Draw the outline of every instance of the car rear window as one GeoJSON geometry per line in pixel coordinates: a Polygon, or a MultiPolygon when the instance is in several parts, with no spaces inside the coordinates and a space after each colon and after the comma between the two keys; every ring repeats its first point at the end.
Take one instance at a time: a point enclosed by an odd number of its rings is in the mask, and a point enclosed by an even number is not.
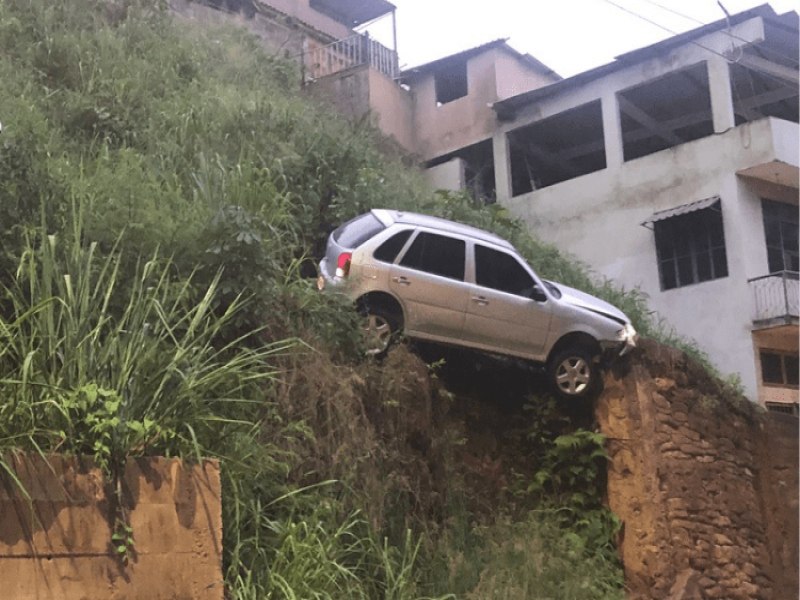
{"type": "Polygon", "coordinates": [[[366,213],[355,218],[345,223],[334,231],[333,236],[334,240],[343,248],[356,248],[386,227],[371,213],[366,213]]]}
{"type": "Polygon", "coordinates": [[[412,233],[412,230],[408,229],[397,233],[382,243],[375,251],[373,255],[375,259],[382,262],[393,263],[399,253],[412,233]]]}

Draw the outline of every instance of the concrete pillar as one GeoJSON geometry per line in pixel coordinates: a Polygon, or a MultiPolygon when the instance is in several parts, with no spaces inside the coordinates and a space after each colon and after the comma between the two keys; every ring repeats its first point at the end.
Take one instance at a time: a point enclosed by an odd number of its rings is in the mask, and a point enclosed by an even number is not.
{"type": "Polygon", "coordinates": [[[507,134],[501,130],[495,133],[492,140],[495,177],[496,196],[497,202],[501,203],[512,198],[513,192],[512,188],[511,165],[510,148],[507,134]]]}
{"type": "Polygon", "coordinates": [[[606,162],[607,168],[615,168],[621,166],[624,161],[623,143],[619,105],[615,91],[610,91],[603,94],[601,100],[602,116],[606,162]]]}
{"type": "Polygon", "coordinates": [[[729,64],[724,58],[715,56],[708,59],[707,64],[709,86],[714,132],[719,133],[735,127],[735,121],[729,64]]]}

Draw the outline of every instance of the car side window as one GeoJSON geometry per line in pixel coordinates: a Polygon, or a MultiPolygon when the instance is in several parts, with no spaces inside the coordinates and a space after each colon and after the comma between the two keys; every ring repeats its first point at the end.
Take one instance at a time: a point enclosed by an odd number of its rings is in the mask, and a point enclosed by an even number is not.
{"type": "Polygon", "coordinates": [[[509,254],[476,244],[475,253],[476,281],[477,285],[521,296],[530,297],[535,284],[533,279],[516,258],[509,254]]]}
{"type": "Polygon", "coordinates": [[[399,232],[387,239],[373,252],[373,257],[377,260],[382,262],[393,263],[399,253],[412,233],[412,230],[409,229],[399,232]]]}
{"type": "Polygon", "coordinates": [[[462,240],[427,232],[420,232],[416,237],[400,262],[402,266],[454,279],[463,281],[465,269],[465,242],[462,240]]]}

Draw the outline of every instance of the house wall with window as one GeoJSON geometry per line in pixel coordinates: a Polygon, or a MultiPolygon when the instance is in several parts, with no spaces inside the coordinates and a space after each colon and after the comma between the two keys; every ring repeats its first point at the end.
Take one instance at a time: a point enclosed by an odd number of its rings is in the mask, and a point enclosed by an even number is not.
{"type": "Polygon", "coordinates": [[[473,58],[453,61],[443,68],[435,70],[410,84],[414,97],[414,128],[417,133],[417,153],[426,160],[470,144],[474,141],[491,137],[494,129],[494,114],[487,104],[495,100],[495,66],[492,56],[492,51],[473,58]]]}
{"type": "Polygon", "coordinates": [[[512,49],[502,39],[408,70],[402,74],[402,81],[409,86],[414,98],[414,113],[413,126],[416,133],[416,153],[424,162],[491,138],[496,128],[495,117],[491,103],[518,93],[547,85],[560,79],[558,75],[537,61],[512,49]]]}
{"type": "MultiPolygon", "coordinates": [[[[726,27],[708,28],[682,43],[674,40],[635,52],[606,67],[497,104],[499,124],[493,138],[497,200],[528,223],[534,233],[591,266],[594,271],[629,288],[639,288],[649,296],[649,304],[677,333],[695,340],[723,373],[738,374],[749,396],[765,400],[760,351],[771,346],[797,355],[796,280],[787,282],[788,297],[794,292],[794,306],[780,314],[781,323],[757,323],[753,279],[771,273],[778,252],[784,252],[790,268],[792,251],[777,250],[784,238],[767,240],[763,211],[770,201],[783,203],[785,213],[797,212],[798,182],[797,68],[796,13],[776,26],[777,17],[751,11],[726,27]],[[752,65],[774,67],[771,75],[753,69],[749,97],[744,94],[740,64],[726,61],[728,51],[752,57],[752,65]]],[[[785,380],[783,400],[797,403],[797,385],[785,380]]],[[[767,282],[773,295],[781,293],[783,282],[772,276],[767,282]]],[[[787,224],[781,232],[797,248],[787,224]]]]}

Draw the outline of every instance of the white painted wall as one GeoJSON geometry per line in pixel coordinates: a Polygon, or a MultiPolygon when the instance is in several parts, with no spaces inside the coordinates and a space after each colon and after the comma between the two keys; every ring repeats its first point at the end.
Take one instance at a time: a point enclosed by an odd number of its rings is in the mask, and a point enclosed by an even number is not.
{"type": "Polygon", "coordinates": [[[611,72],[607,75],[570,88],[565,92],[557,93],[544,97],[521,110],[513,121],[501,125],[495,132],[503,133],[526,125],[628,88],[696,64],[718,58],[714,52],[720,53],[729,52],[731,48],[758,43],[764,40],[764,28],[762,18],[756,17],[733,27],[729,35],[725,32],[717,32],[701,38],[696,42],[704,47],[692,44],[675,48],[671,51],[611,72]]]}
{"type": "Polygon", "coordinates": [[[752,294],[747,279],[768,273],[760,199],[736,173],[740,169],[777,160],[797,165],[798,131],[796,124],[770,118],[742,125],[721,134],[700,139],[527,194],[501,201],[512,213],[527,222],[538,237],[575,256],[601,275],[612,279],[627,288],[639,288],[650,297],[649,305],[681,334],[694,339],[712,358],[723,373],[739,373],[747,392],[755,399],[757,385],[752,338],[752,294]],[[657,211],[678,206],[715,195],[721,196],[729,277],[664,291],[660,289],[653,231],[639,225],[657,211]]]}

